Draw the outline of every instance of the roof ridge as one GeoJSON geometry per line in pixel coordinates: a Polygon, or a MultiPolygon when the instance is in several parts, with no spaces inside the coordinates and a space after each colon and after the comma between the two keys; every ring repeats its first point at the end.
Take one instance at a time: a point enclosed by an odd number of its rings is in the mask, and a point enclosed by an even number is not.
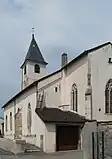
{"type": "Polygon", "coordinates": [[[101,44],[89,49],[85,50],[81,53],[79,54],[74,58],[70,61],[68,62],[70,63],[68,63],[61,68],[65,68],[70,64],[79,59],[79,58],[84,56],[91,52],[101,48],[107,45],[111,44],[112,46],[112,43],[108,41],[108,42],[101,44]]]}
{"type": "Polygon", "coordinates": [[[105,46],[109,44],[112,44],[109,40],[108,42],[104,43],[101,44],[93,47],[84,51],[85,52],[91,52],[95,50],[100,49],[100,48],[105,46]]]}

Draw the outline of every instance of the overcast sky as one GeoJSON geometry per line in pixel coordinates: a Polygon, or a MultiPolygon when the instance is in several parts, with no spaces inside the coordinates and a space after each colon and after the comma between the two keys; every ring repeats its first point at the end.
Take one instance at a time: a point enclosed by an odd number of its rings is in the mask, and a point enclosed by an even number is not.
{"type": "Polygon", "coordinates": [[[0,105],[2,106],[4,103],[6,101],[20,90],[21,72],[20,67],[24,59],[28,49],[31,39],[31,28],[34,27],[36,39],[40,48],[45,59],[48,63],[48,72],[54,71],[60,67],[60,57],[63,52],[68,53],[69,61],[78,54],[84,50],[108,41],[112,41],[112,0],[105,1],[101,0],[39,0],[0,0],[0,71],[0,105]]]}

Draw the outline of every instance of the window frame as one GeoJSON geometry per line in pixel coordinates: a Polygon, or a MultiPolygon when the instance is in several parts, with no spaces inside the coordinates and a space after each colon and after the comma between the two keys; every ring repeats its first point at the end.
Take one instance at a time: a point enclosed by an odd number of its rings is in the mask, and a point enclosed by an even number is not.
{"type": "Polygon", "coordinates": [[[78,92],[77,85],[75,83],[72,85],[71,96],[71,104],[72,110],[78,112],[78,92]]]}
{"type": "Polygon", "coordinates": [[[35,64],[34,67],[34,72],[36,73],[40,73],[40,66],[37,64],[35,64]]]}
{"type": "Polygon", "coordinates": [[[24,74],[25,76],[27,71],[26,68],[26,64],[24,67],[24,74]]]}
{"type": "Polygon", "coordinates": [[[10,130],[12,130],[12,112],[10,112],[10,130]]]}
{"type": "Polygon", "coordinates": [[[110,79],[107,83],[105,89],[105,114],[112,114],[112,79],[110,79]]]}
{"type": "Polygon", "coordinates": [[[8,115],[6,115],[5,118],[5,127],[6,133],[8,130],[8,122],[7,124],[8,120],[8,115]]]}

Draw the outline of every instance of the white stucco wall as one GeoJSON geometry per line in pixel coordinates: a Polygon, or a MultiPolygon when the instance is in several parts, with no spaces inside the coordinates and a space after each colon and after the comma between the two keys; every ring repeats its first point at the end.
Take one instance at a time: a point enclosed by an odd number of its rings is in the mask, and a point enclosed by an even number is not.
{"type": "Polygon", "coordinates": [[[14,124],[15,126],[14,114],[17,113],[18,108],[21,109],[22,113],[22,136],[23,138],[27,136],[28,134],[29,136],[27,125],[27,118],[28,106],[29,102],[31,106],[32,118],[31,134],[33,137],[36,133],[35,128],[35,121],[36,113],[35,115],[36,101],[36,87],[34,87],[32,88],[26,92],[24,93],[9,104],[4,110],[4,118],[5,118],[7,114],[8,118],[8,131],[6,131],[5,126],[6,128],[5,124],[6,124],[4,121],[4,129],[5,129],[4,133],[6,138],[13,138],[14,136],[15,131],[15,127],[14,124]],[[12,132],[10,129],[10,112],[12,112],[13,121],[12,126],[12,132]]]}
{"type": "MultiPolygon", "coordinates": [[[[82,139],[82,145],[83,155],[83,159],[92,159],[92,132],[97,132],[97,122],[95,121],[91,122],[86,122],[82,129],[81,135],[82,139]]],[[[95,151],[96,153],[96,148],[95,151]]]]}
{"type": "Polygon", "coordinates": [[[22,82],[23,88],[24,88],[32,83],[37,80],[47,75],[48,74],[46,68],[46,66],[41,64],[37,64],[40,66],[40,73],[35,73],[34,70],[35,63],[36,65],[37,63],[29,61],[26,63],[26,73],[24,76],[24,68],[23,66],[22,73],[22,82]],[[26,81],[26,86],[24,85],[24,81],[26,81]]]}
{"type": "Polygon", "coordinates": [[[72,85],[75,83],[77,85],[78,93],[78,113],[82,115],[85,115],[85,91],[87,87],[87,79],[88,67],[87,56],[86,56],[82,58],[72,64],[63,71],[63,78],[61,82],[61,91],[62,89],[61,96],[61,103],[64,105],[69,105],[69,108],[67,109],[71,109],[71,93],[72,85]]]}
{"type": "Polygon", "coordinates": [[[89,54],[89,57],[91,61],[91,65],[92,81],[92,91],[93,113],[93,119],[96,119],[100,121],[103,120],[112,120],[112,115],[110,114],[105,114],[105,87],[109,79],[112,78],[112,64],[109,64],[108,61],[109,58],[112,58],[112,47],[110,44],[89,54]],[[101,111],[98,110],[101,109],[101,111]]]}
{"type": "Polygon", "coordinates": [[[15,115],[14,110],[14,102],[12,102],[5,108],[4,113],[4,137],[7,138],[13,139],[14,137],[15,130],[14,117],[14,113],[15,115]],[[10,112],[12,112],[12,130],[10,130],[10,112]],[[6,114],[7,116],[7,132],[6,129],[6,114]]]}
{"type": "Polygon", "coordinates": [[[45,141],[46,133],[46,128],[45,124],[35,112],[36,116],[35,120],[36,118],[35,123],[36,139],[36,146],[41,147],[41,135],[43,135],[43,150],[46,151],[45,141]]]}
{"type": "Polygon", "coordinates": [[[46,141],[45,139],[46,147],[45,145],[46,149],[46,152],[55,152],[56,150],[56,128],[55,124],[46,124],[46,141]]]}
{"type": "Polygon", "coordinates": [[[61,72],[58,73],[54,75],[49,77],[44,80],[40,81],[38,84],[38,94],[44,93],[43,92],[44,90],[45,98],[45,106],[48,107],[57,107],[61,105],[61,77],[62,79],[61,75],[61,72]],[[57,87],[57,92],[55,92],[55,87],[57,87]]]}

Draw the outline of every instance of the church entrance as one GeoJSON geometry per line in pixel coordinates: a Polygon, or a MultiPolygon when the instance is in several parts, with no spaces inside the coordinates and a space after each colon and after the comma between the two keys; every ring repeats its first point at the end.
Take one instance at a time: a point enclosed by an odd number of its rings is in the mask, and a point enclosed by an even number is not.
{"type": "Polygon", "coordinates": [[[70,150],[76,150],[78,149],[79,135],[79,126],[57,126],[56,129],[56,147],[57,151],[70,150]]]}
{"type": "Polygon", "coordinates": [[[15,116],[15,138],[20,139],[22,135],[22,112],[19,108],[18,111],[15,116]]]}

